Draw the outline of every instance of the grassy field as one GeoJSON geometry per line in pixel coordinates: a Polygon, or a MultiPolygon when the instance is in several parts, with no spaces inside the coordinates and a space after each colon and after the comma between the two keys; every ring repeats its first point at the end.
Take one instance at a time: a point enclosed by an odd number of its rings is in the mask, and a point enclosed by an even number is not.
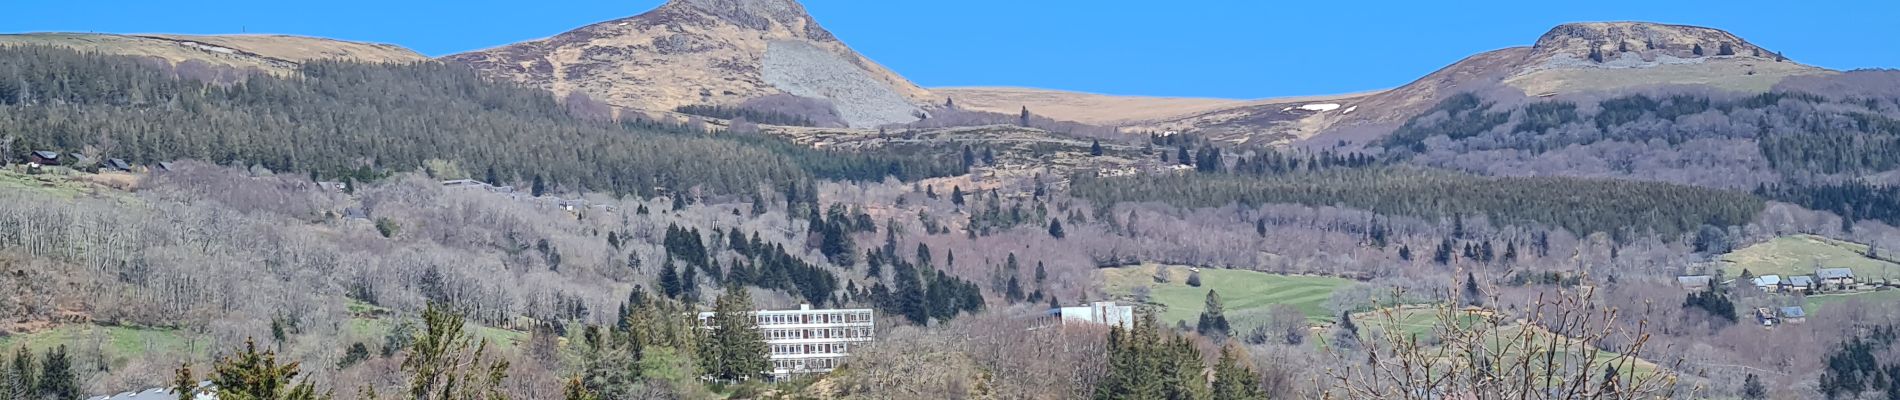
{"type": "Polygon", "coordinates": [[[1725,276],[1731,279],[1738,276],[1745,269],[1757,276],[1775,274],[1786,276],[1813,274],[1816,264],[1826,267],[1843,267],[1853,269],[1856,276],[1863,280],[1873,279],[1888,274],[1900,274],[1900,264],[1866,257],[1869,246],[1808,235],[1798,235],[1779,238],[1733,251],[1722,256],[1725,276]]]}
{"type": "MultiPolygon", "coordinates": [[[[1382,332],[1390,324],[1396,324],[1399,332],[1406,335],[1414,335],[1421,339],[1432,337],[1443,323],[1442,309],[1430,306],[1409,306],[1396,309],[1386,309],[1355,313],[1353,317],[1361,332],[1382,332]]],[[[1521,338],[1525,329],[1535,329],[1533,336],[1540,338],[1535,349],[1522,347],[1522,342],[1511,351],[1515,358],[1529,352],[1541,352],[1543,338],[1551,337],[1551,333],[1539,327],[1513,322],[1507,322],[1491,332],[1487,343],[1498,345],[1500,340],[1521,338]]],[[[1471,312],[1463,311],[1452,311],[1462,326],[1483,323],[1483,311],[1471,312]]],[[[1634,362],[1636,373],[1645,375],[1655,373],[1659,368],[1655,363],[1639,359],[1634,362]]],[[[1604,351],[1595,353],[1595,362],[1601,365],[1614,361],[1619,354],[1604,351]]],[[[1556,353],[1559,358],[1566,357],[1573,352],[1583,351],[1581,345],[1573,345],[1568,348],[1557,349],[1556,353]]]]}
{"type": "Polygon", "coordinates": [[[84,181],[74,179],[64,174],[62,170],[57,170],[43,174],[29,175],[20,171],[21,166],[0,167],[0,191],[31,191],[70,199],[76,198],[97,192],[100,187],[84,181]]]}
{"type": "MultiPolygon", "coordinates": [[[[63,344],[70,348],[96,345],[103,349],[105,356],[113,366],[121,366],[128,360],[150,354],[204,355],[212,353],[211,340],[173,329],[164,329],[83,324],[62,326],[49,330],[23,335],[0,337],[0,349],[9,352],[22,346],[36,353],[42,353],[47,349],[63,344]]],[[[346,322],[347,339],[366,341],[372,347],[379,345],[382,337],[388,332],[393,320],[388,318],[354,317],[346,322]]],[[[468,332],[497,346],[511,348],[527,341],[528,333],[476,325],[471,325],[468,332]]]]}
{"type": "Polygon", "coordinates": [[[1886,290],[1882,291],[1861,292],[1841,294],[1825,294],[1806,297],[1804,305],[1810,316],[1832,304],[1842,303],[1856,299],[1871,304],[1884,304],[1893,305],[1900,304],[1900,290],[1886,290]]]}
{"type": "MultiPolygon", "coordinates": [[[[348,320],[345,326],[346,337],[352,337],[358,340],[372,340],[366,344],[374,345],[378,344],[374,340],[379,340],[389,332],[394,321],[386,318],[353,318],[348,320]]],[[[485,339],[493,346],[498,346],[502,348],[512,348],[527,341],[529,337],[528,333],[477,325],[469,325],[465,332],[479,339],[485,339]]],[[[421,330],[420,321],[415,321],[417,330],[421,330]]]]}
{"type": "Polygon", "coordinates": [[[1275,304],[1288,304],[1297,308],[1313,322],[1329,322],[1334,318],[1324,305],[1335,289],[1347,285],[1349,280],[1331,277],[1278,275],[1252,271],[1221,269],[1201,269],[1202,287],[1193,287],[1186,284],[1190,271],[1189,267],[1169,266],[1170,276],[1167,283],[1156,283],[1153,278],[1158,264],[1145,264],[1140,266],[1100,269],[1104,289],[1116,296],[1132,296],[1136,287],[1146,286],[1150,288],[1150,300],[1160,310],[1159,321],[1171,325],[1176,321],[1187,321],[1192,324],[1203,310],[1208,290],[1216,290],[1222,298],[1226,316],[1237,329],[1263,324],[1268,318],[1268,309],[1275,304]]]}
{"type": "Polygon", "coordinates": [[[116,367],[130,359],[147,354],[207,354],[210,340],[196,340],[189,334],[177,330],[114,326],[86,325],[64,325],[47,331],[26,335],[0,337],[0,349],[12,350],[23,346],[37,353],[42,353],[46,350],[63,344],[71,348],[96,344],[102,349],[108,361],[116,367]]]}

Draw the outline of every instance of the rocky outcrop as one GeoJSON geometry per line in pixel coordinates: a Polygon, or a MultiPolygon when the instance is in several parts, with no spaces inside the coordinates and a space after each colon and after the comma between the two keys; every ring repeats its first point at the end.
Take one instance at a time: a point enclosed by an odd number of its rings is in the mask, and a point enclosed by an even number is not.
{"type": "Polygon", "coordinates": [[[787,94],[829,101],[849,125],[862,127],[913,121],[918,110],[914,104],[928,100],[928,92],[856,53],[813,20],[801,5],[791,0],[674,0],[642,15],[594,24],[545,39],[444,57],[448,61],[467,64],[492,77],[550,90],[558,94],[578,92],[618,107],[661,112],[695,104],[738,105],[749,99],[787,94]]]}

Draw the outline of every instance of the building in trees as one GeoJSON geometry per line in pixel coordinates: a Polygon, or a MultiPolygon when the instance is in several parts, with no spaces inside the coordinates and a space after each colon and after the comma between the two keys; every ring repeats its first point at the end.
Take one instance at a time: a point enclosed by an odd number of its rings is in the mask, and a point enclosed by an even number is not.
{"type": "Polygon", "coordinates": [[[1048,312],[1049,317],[1054,317],[1065,323],[1076,322],[1108,325],[1129,328],[1135,320],[1133,306],[1119,305],[1111,300],[1106,302],[1093,302],[1085,306],[1051,308],[1048,312]]]}
{"type": "MultiPolygon", "coordinates": [[[[813,309],[808,305],[803,305],[797,310],[763,310],[752,312],[756,325],[763,335],[770,351],[773,379],[785,379],[804,374],[829,372],[843,363],[853,348],[873,341],[875,336],[875,312],[870,309],[813,309]]],[[[701,329],[713,329],[716,325],[716,312],[702,312],[698,316],[701,329]]]]}
{"type": "Polygon", "coordinates": [[[59,152],[49,151],[33,151],[28,158],[28,162],[43,165],[60,165],[61,159],[59,152]]]}

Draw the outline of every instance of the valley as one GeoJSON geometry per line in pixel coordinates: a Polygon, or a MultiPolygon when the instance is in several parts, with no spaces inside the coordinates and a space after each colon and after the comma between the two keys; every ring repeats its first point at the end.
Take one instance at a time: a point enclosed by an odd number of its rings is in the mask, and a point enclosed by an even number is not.
{"type": "Polygon", "coordinates": [[[1643,22],[1566,22],[1524,45],[1477,53],[1399,87],[1359,93],[1258,99],[1148,97],[1006,87],[923,87],[853,49],[793,0],[671,0],[651,10],[539,39],[431,58],[395,45],[279,35],[28,33],[0,35],[0,351],[0,400],[125,399],[120,392],[181,387],[227,398],[299,399],[946,398],[1871,398],[1900,392],[1891,343],[1900,323],[1900,263],[1900,124],[1900,71],[1829,71],[1715,28],[1643,22]],[[262,374],[283,385],[248,386],[242,374],[262,374]]]}

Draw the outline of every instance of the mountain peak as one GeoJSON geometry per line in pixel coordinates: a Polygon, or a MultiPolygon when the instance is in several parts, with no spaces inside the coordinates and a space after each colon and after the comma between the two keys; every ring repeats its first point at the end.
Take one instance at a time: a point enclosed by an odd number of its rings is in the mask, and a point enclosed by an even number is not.
{"type": "Polygon", "coordinates": [[[735,26],[756,31],[783,31],[805,39],[824,41],[836,40],[829,32],[824,30],[807,12],[801,4],[794,0],[671,0],[656,11],[682,11],[689,10],[707,15],[735,26]]]}
{"type": "Polygon", "coordinates": [[[616,107],[665,113],[687,105],[734,106],[770,96],[789,95],[828,105],[846,125],[864,127],[915,121],[920,111],[914,104],[929,99],[928,92],[857,53],[822,28],[798,2],[792,0],[672,0],[656,9],[636,16],[598,23],[545,39],[445,57],[448,61],[468,64],[487,76],[562,93],[581,93],[616,107]]]}
{"type": "Polygon", "coordinates": [[[1775,53],[1755,45],[1731,33],[1718,29],[1694,26],[1625,21],[1621,22],[1583,22],[1558,25],[1539,38],[1533,48],[1532,58],[1543,58],[1559,54],[1588,58],[1593,48],[1603,54],[1631,52],[1687,58],[1707,56],[1739,56],[1775,58],[1775,53]],[[1696,54],[1698,46],[1703,53],[1696,54]]]}

